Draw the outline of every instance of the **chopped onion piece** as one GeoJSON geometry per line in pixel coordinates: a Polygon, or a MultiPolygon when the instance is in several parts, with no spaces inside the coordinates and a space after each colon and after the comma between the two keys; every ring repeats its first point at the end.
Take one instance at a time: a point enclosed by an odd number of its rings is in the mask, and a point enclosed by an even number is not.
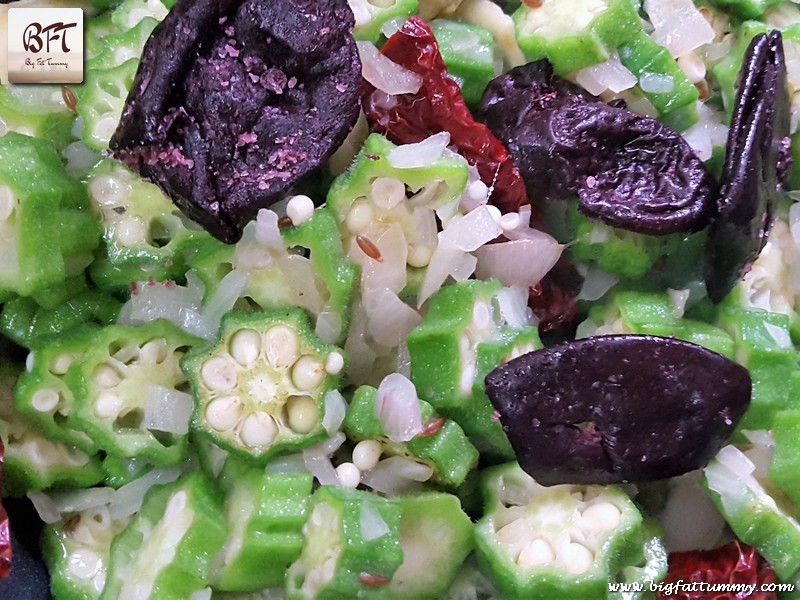
{"type": "Polygon", "coordinates": [[[409,93],[414,94],[418,92],[422,84],[422,78],[416,74],[396,63],[380,53],[373,43],[365,41],[357,41],[359,55],[362,63],[362,74],[365,80],[372,84],[376,89],[391,95],[405,94],[409,93]]]}
{"type": "Polygon", "coordinates": [[[375,408],[376,414],[388,438],[394,442],[405,442],[411,440],[423,430],[422,424],[420,404],[414,384],[406,377],[398,373],[394,373],[385,377],[381,382],[378,388],[375,408]]]}
{"type": "Polygon", "coordinates": [[[375,468],[362,474],[362,483],[367,486],[379,492],[392,495],[412,492],[421,488],[420,483],[429,480],[433,473],[431,467],[416,462],[406,457],[398,456],[393,456],[378,462],[375,468]]]}
{"type": "Polygon", "coordinates": [[[368,322],[368,332],[377,343],[389,348],[395,347],[404,342],[411,331],[421,323],[422,317],[411,307],[406,304],[393,292],[385,288],[374,290],[365,288],[363,300],[368,322]]]}
{"type": "Polygon", "coordinates": [[[35,491],[27,493],[27,496],[32,503],[42,521],[47,524],[55,523],[61,519],[61,515],[55,503],[51,497],[42,492],[35,491]]]}
{"type": "Polygon", "coordinates": [[[342,332],[342,325],[340,316],[336,313],[331,311],[323,311],[318,314],[315,326],[315,335],[323,344],[334,344],[339,338],[342,332]]]}
{"type": "Polygon", "coordinates": [[[94,488],[57,493],[51,497],[60,513],[74,513],[108,504],[115,498],[116,490],[109,488],[102,487],[98,488],[94,488]]]}
{"type": "Polygon", "coordinates": [[[515,329],[519,329],[524,327],[534,325],[532,312],[528,306],[528,292],[527,288],[515,287],[506,287],[499,291],[496,297],[499,310],[503,323],[515,329]]]}
{"type": "Polygon", "coordinates": [[[553,238],[543,233],[544,237],[539,240],[520,239],[502,243],[486,245],[476,251],[477,262],[476,275],[479,279],[487,280],[493,278],[497,278],[507,287],[519,286],[526,289],[538,283],[541,279],[557,262],[564,248],[553,238]]]}
{"type": "Polygon", "coordinates": [[[790,348],[792,345],[791,339],[787,331],[777,326],[767,322],[764,322],[764,326],[770,336],[779,348],[790,348]]]}
{"type": "Polygon", "coordinates": [[[586,89],[590,94],[599,95],[608,89],[615,94],[634,87],[637,83],[637,78],[619,60],[618,55],[615,50],[605,62],[582,69],[576,73],[576,82],[586,89]]]}
{"type": "Polygon", "coordinates": [[[365,541],[371,541],[382,537],[390,532],[388,525],[372,504],[366,502],[361,504],[359,521],[362,536],[365,541]]]}
{"type": "Polygon", "coordinates": [[[674,552],[715,548],[725,528],[725,521],[706,491],[702,487],[700,482],[702,471],[697,470],[669,480],[669,492],[665,506],[659,518],[665,533],[664,541],[668,551],[674,552]]]}
{"type": "Polygon", "coordinates": [[[202,301],[202,291],[198,294],[197,290],[178,285],[171,281],[163,282],[148,281],[138,283],[134,292],[124,306],[118,319],[121,324],[138,325],[165,318],[186,331],[192,331],[200,320],[200,309],[202,301]]]}
{"type": "Polygon", "coordinates": [[[334,435],[340,428],[344,420],[347,406],[341,393],[337,390],[332,390],[327,392],[324,398],[324,414],[322,424],[328,435],[334,435]]]}
{"type": "Polygon", "coordinates": [[[149,430],[161,431],[178,435],[185,435],[189,430],[189,423],[193,408],[193,400],[190,394],[158,385],[148,385],[145,390],[146,400],[144,416],[144,426],[149,430]]]}
{"type": "Polygon", "coordinates": [[[118,489],[109,507],[109,513],[114,520],[126,517],[138,512],[141,507],[144,497],[151,488],[157,485],[162,485],[176,481],[181,474],[180,468],[156,469],[129,483],[118,489]]]}
{"type": "Polygon", "coordinates": [[[339,485],[339,478],[331,461],[330,457],[344,441],[344,434],[339,433],[331,438],[303,450],[302,454],[306,469],[318,480],[321,485],[339,485]]]}
{"type": "Polygon", "coordinates": [[[432,135],[420,142],[405,144],[398,146],[389,153],[388,157],[388,161],[391,166],[398,169],[420,168],[427,167],[431,165],[441,158],[443,153],[450,141],[450,132],[444,131],[432,135]]]}
{"type": "Polygon", "coordinates": [[[476,208],[463,217],[453,217],[440,235],[440,239],[447,242],[454,247],[462,251],[472,252],[500,235],[504,232],[495,220],[489,207],[484,205],[476,208]]]}
{"type": "Polygon", "coordinates": [[[211,600],[212,596],[212,590],[209,586],[205,588],[194,592],[189,596],[189,600],[211,600]]]}
{"type": "Polygon", "coordinates": [[[227,274],[220,282],[217,288],[202,310],[202,317],[195,334],[205,339],[210,340],[216,337],[223,315],[230,311],[247,286],[247,274],[234,270],[227,274]]]}
{"type": "Polygon", "coordinates": [[[686,305],[690,295],[690,289],[675,290],[673,289],[668,289],[668,293],[672,307],[672,313],[674,317],[679,319],[683,317],[686,305]]]}
{"type": "Polygon", "coordinates": [[[667,48],[675,59],[682,56],[705,44],[713,42],[715,35],[714,30],[695,5],[692,0],[645,0],[644,7],[654,27],[653,38],[655,42],[667,48]]]}
{"type": "Polygon", "coordinates": [[[287,474],[295,474],[308,472],[302,452],[281,456],[271,460],[265,467],[265,471],[270,473],[287,474]]]}
{"type": "Polygon", "coordinates": [[[425,276],[418,296],[417,305],[419,307],[442,286],[450,275],[454,272],[468,270],[470,266],[464,262],[469,261],[473,263],[473,271],[475,266],[475,258],[456,247],[446,239],[441,239],[434,251],[428,266],[425,272],[425,276]]]}
{"type": "Polygon", "coordinates": [[[585,275],[583,284],[577,298],[579,300],[594,301],[603,297],[619,280],[617,276],[610,274],[599,268],[590,268],[585,275]]]}

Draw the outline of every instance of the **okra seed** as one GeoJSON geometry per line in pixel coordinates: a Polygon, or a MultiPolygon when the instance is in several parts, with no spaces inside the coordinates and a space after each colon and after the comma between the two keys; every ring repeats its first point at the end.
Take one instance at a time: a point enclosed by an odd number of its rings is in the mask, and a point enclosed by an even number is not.
{"type": "Polygon", "coordinates": [[[355,445],[352,454],[352,463],[362,471],[368,471],[372,469],[377,465],[383,450],[381,443],[376,440],[362,440],[355,445]]]}
{"type": "Polygon", "coordinates": [[[234,427],[241,417],[242,409],[242,405],[238,397],[232,396],[230,397],[217,398],[210,402],[205,411],[206,420],[213,429],[220,432],[229,430],[234,427]]]}
{"type": "Polygon", "coordinates": [[[593,529],[600,531],[609,531],[615,529],[619,524],[621,516],[620,510],[613,504],[606,502],[599,502],[588,507],[582,514],[583,517],[593,529]]]}
{"type": "Polygon", "coordinates": [[[83,548],[70,553],[68,561],[68,569],[69,573],[77,578],[86,580],[91,579],[97,574],[102,565],[102,560],[100,556],[90,549],[83,548]]]}
{"type": "Polygon", "coordinates": [[[311,355],[303,355],[297,360],[292,368],[291,378],[294,384],[298,389],[305,391],[311,391],[318,387],[322,382],[325,376],[325,370],[321,362],[311,355]]]}
{"type": "Polygon", "coordinates": [[[405,191],[405,186],[403,182],[395,178],[379,177],[373,181],[369,194],[370,200],[381,210],[387,211],[392,209],[406,198],[405,191]]]}
{"type": "Polygon", "coordinates": [[[520,225],[522,221],[519,213],[515,212],[511,212],[502,215],[500,219],[500,227],[505,231],[509,231],[517,229],[520,225]]]}
{"type": "Polygon", "coordinates": [[[249,415],[244,421],[241,428],[240,433],[241,438],[244,444],[250,447],[267,446],[274,440],[278,432],[277,425],[271,416],[262,412],[258,412],[249,415]]]}
{"type": "Polygon", "coordinates": [[[123,246],[128,247],[136,245],[146,238],[147,228],[144,220],[139,217],[129,217],[121,220],[117,225],[115,229],[115,236],[118,242],[123,246]]]}
{"type": "Polygon", "coordinates": [[[335,470],[338,477],[340,485],[347,488],[355,488],[360,484],[361,478],[361,472],[357,466],[350,462],[346,462],[337,466],[335,470]]]}
{"type": "Polygon", "coordinates": [[[299,353],[299,342],[297,334],[290,328],[282,325],[271,327],[264,335],[264,351],[269,364],[277,368],[287,368],[295,362],[299,353]]]}
{"type": "Polygon", "coordinates": [[[71,355],[64,353],[65,354],[60,354],[55,357],[51,365],[51,372],[57,375],[62,375],[66,374],[74,359],[71,355]]]}
{"type": "Polygon", "coordinates": [[[94,410],[95,414],[98,418],[105,419],[115,418],[123,408],[123,402],[117,395],[110,392],[102,392],[96,397],[94,404],[94,410]]]}
{"type": "Polygon", "coordinates": [[[97,387],[104,388],[112,388],[120,383],[121,379],[117,372],[110,366],[106,364],[102,364],[95,369],[93,376],[93,382],[97,387]]]}
{"type": "Polygon", "coordinates": [[[52,411],[57,407],[59,400],[59,395],[57,391],[52,389],[43,389],[34,393],[31,399],[31,403],[34,408],[35,409],[40,412],[45,413],[52,411]]]}
{"type": "Polygon", "coordinates": [[[429,264],[432,257],[433,251],[430,246],[423,244],[410,244],[408,247],[407,260],[407,264],[412,267],[419,268],[425,267],[429,264]]]}
{"type": "Polygon", "coordinates": [[[89,192],[95,203],[104,206],[117,204],[120,197],[123,191],[124,184],[118,178],[110,176],[101,176],[93,180],[89,185],[89,192]]]}
{"type": "Polygon", "coordinates": [[[244,329],[237,332],[231,340],[230,350],[233,357],[238,363],[245,367],[252,367],[255,363],[261,350],[261,337],[258,332],[251,329],[244,329]]]}
{"type": "Polygon", "coordinates": [[[537,567],[546,565],[552,563],[555,559],[555,554],[550,544],[545,539],[537,538],[524,545],[517,560],[518,564],[523,567],[537,567]]]}
{"type": "Polygon", "coordinates": [[[326,360],[325,367],[325,371],[330,375],[335,376],[339,374],[342,370],[344,366],[344,357],[338,352],[333,352],[328,355],[326,360]]]}
{"type": "Polygon", "coordinates": [[[354,234],[359,233],[369,226],[373,219],[373,211],[371,206],[365,201],[356,201],[352,206],[346,217],[346,224],[349,231],[354,234]]]}
{"type": "Polygon", "coordinates": [[[593,553],[580,543],[570,542],[563,551],[561,558],[562,563],[567,571],[572,574],[577,575],[584,573],[589,569],[594,561],[594,557],[593,553]]]}
{"type": "Polygon", "coordinates": [[[316,403],[310,396],[294,396],[288,399],[286,407],[289,427],[296,432],[303,434],[310,432],[318,423],[318,411],[316,403]]]}
{"type": "Polygon", "coordinates": [[[148,364],[158,364],[164,361],[167,357],[167,345],[165,339],[160,339],[147,342],[140,348],[139,355],[140,362],[148,364]]]}
{"type": "Polygon", "coordinates": [[[502,217],[502,213],[500,211],[496,206],[492,205],[485,205],[495,223],[499,226],[502,217]]]}
{"type": "Polygon", "coordinates": [[[201,371],[201,377],[205,385],[212,390],[217,391],[227,391],[231,390],[236,386],[237,380],[237,368],[235,363],[230,359],[226,357],[215,357],[206,361],[203,365],[201,371]]]}
{"type": "Polygon", "coordinates": [[[3,221],[7,220],[13,212],[16,205],[16,196],[10,188],[4,185],[0,185],[0,220],[3,221]]]}
{"type": "Polygon", "coordinates": [[[295,195],[288,201],[286,209],[287,216],[291,219],[293,225],[298,226],[307,221],[313,216],[315,207],[312,199],[306,195],[295,195]]]}

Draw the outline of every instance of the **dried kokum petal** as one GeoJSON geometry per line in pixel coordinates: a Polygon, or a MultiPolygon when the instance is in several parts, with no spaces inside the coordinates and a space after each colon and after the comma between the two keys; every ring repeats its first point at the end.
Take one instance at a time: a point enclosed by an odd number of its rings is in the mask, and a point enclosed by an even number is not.
{"type": "Polygon", "coordinates": [[[605,484],[629,481],[634,482],[668,478],[702,467],[720,450],[750,403],[751,381],[747,369],[726,358],[694,344],[670,338],[631,335],[593,337],[546,348],[521,356],[492,371],[485,379],[487,394],[497,411],[522,468],[542,485],[571,484],[605,484]]]}
{"type": "Polygon", "coordinates": [[[224,242],[234,242],[240,237],[244,222],[285,195],[292,186],[324,162],[352,129],[358,116],[361,67],[352,34],[354,18],[346,0],[315,2],[308,0],[180,0],[149,38],[118,128],[109,145],[116,157],[158,185],[186,214],[224,242]]]}
{"type": "Polygon", "coordinates": [[[774,31],[769,34],[760,34],[753,39],[745,56],[728,136],[718,207],[718,215],[711,227],[707,255],[706,284],[710,300],[720,303],[756,258],[765,244],[780,194],[781,178],[788,167],[789,129],[789,98],[784,54],[780,32],[774,31]]]}

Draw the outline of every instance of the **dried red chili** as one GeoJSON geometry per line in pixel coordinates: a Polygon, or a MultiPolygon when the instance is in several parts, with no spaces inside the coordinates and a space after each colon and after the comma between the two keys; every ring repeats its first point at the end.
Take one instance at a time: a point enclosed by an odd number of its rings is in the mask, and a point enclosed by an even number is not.
{"type": "Polygon", "coordinates": [[[736,540],[726,545],[710,551],[676,552],[670,554],[668,574],[662,586],[663,590],[670,584],[676,585],[679,581],[683,585],[677,589],[673,588],[673,593],[668,596],[663,591],[659,593],[658,599],[704,600],[774,600],[777,596],[776,592],[759,592],[759,585],[767,583],[774,583],[776,579],[775,572],[754,548],[736,540]],[[692,591],[692,583],[703,583],[712,586],[722,584],[743,584],[756,585],[756,592],[749,595],[744,592],[720,591],[709,591],[715,589],[704,586],[705,592],[698,589],[692,591]]]}
{"type": "MultiPolygon", "coordinates": [[[[12,554],[9,523],[8,516],[0,501],[0,579],[7,577],[10,573],[12,554]]],[[[4,454],[4,449],[2,441],[0,439],[0,492],[2,489],[2,466],[4,454]]]]}
{"type": "Polygon", "coordinates": [[[383,46],[381,53],[422,78],[422,85],[418,93],[395,95],[392,102],[385,103],[386,94],[365,83],[362,103],[371,131],[384,134],[395,143],[416,143],[440,131],[448,131],[451,136],[451,143],[468,162],[476,167],[482,180],[492,191],[490,202],[505,212],[513,212],[529,202],[525,185],[507,150],[485,125],[475,121],[463,99],[458,84],[447,76],[446,67],[433,34],[423,20],[413,16],[383,46]]]}
{"type": "MultiPolygon", "coordinates": [[[[503,212],[512,212],[529,203],[524,181],[505,147],[484,124],[475,121],[464,101],[457,83],[447,77],[446,68],[431,30],[420,18],[412,17],[383,46],[381,53],[423,78],[418,93],[393,96],[391,102],[386,102],[386,95],[365,82],[362,103],[371,130],[383,134],[396,143],[415,143],[443,130],[451,134],[451,143],[468,162],[476,167],[482,180],[491,190],[489,201],[503,212]]],[[[531,308],[538,319],[540,331],[566,333],[573,332],[577,313],[576,299],[581,283],[581,277],[567,259],[562,259],[556,268],[562,274],[557,278],[548,274],[531,292],[531,308]]],[[[542,229],[543,219],[534,209],[531,225],[542,229]]]]}

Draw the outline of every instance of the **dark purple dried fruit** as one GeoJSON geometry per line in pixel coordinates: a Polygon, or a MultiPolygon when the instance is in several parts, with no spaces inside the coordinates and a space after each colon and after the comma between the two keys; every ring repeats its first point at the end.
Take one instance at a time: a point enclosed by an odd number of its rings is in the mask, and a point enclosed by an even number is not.
{"type": "Polygon", "coordinates": [[[753,39],[745,56],[728,136],[717,215],[710,230],[707,256],[706,285],[709,297],[714,302],[720,302],[734,286],[756,258],[765,244],[779,197],[782,180],[788,168],[789,128],[789,96],[786,81],[785,61],[780,31],[774,31],[769,34],[760,34],[753,39]]]}
{"type": "Polygon", "coordinates": [[[326,160],[354,126],[359,111],[360,61],[351,32],[355,20],[346,0],[313,1],[304,0],[180,0],[149,38],[118,128],[110,145],[115,156],[161,187],[184,212],[222,240],[230,243],[239,239],[244,222],[285,195],[292,186],[326,160]]]}
{"type": "Polygon", "coordinates": [[[525,354],[492,371],[485,379],[486,389],[523,469],[541,484],[604,484],[628,481],[647,481],[675,476],[705,465],[721,448],[750,404],[751,382],[747,369],[698,345],[674,339],[632,335],[592,337],[525,354]]]}
{"type": "Polygon", "coordinates": [[[657,121],[636,114],[624,108],[609,106],[553,75],[548,63],[537,62],[519,67],[496,79],[487,88],[479,107],[481,117],[492,131],[505,143],[521,172],[531,195],[558,201],[579,196],[581,212],[611,225],[636,232],[656,235],[697,231],[705,227],[713,213],[716,185],[703,163],[680,135],[657,121]]]}

